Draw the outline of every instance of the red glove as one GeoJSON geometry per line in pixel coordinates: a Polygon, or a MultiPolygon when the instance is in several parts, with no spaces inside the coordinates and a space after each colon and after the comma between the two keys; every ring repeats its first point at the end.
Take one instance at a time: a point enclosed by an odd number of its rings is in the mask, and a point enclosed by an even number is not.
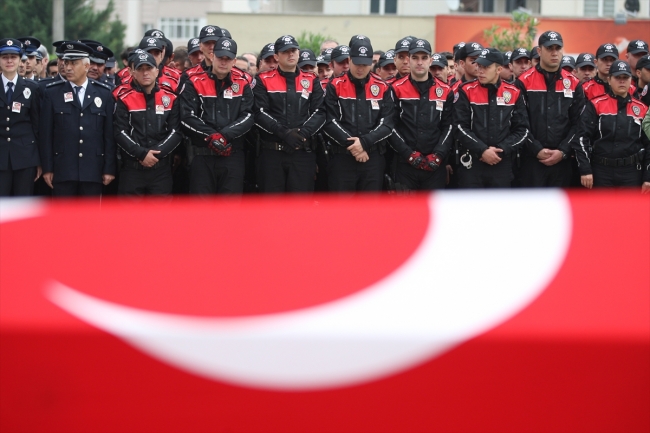
{"type": "Polygon", "coordinates": [[[228,143],[228,142],[223,135],[219,133],[211,134],[206,140],[208,141],[208,147],[216,153],[221,156],[229,156],[232,151],[232,144],[228,143]]]}
{"type": "Polygon", "coordinates": [[[415,168],[423,170],[430,170],[426,157],[424,156],[419,152],[416,151],[411,153],[408,160],[409,164],[415,168]]]}
{"type": "Polygon", "coordinates": [[[438,169],[442,163],[442,161],[440,157],[434,153],[433,154],[427,155],[426,159],[428,167],[429,170],[434,171],[438,169]]]}

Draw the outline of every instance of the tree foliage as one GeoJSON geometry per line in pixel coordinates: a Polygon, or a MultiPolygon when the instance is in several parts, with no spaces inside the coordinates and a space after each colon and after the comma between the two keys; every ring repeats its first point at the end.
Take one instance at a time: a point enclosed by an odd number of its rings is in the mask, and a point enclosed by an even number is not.
{"type": "MultiPolygon", "coordinates": [[[[126,27],[122,22],[110,19],[114,9],[114,2],[110,0],[105,10],[95,11],[93,2],[84,0],[64,0],[65,13],[64,38],[69,40],[86,39],[91,39],[100,41],[108,47],[118,56],[123,47],[123,40],[126,27]]],[[[41,41],[52,55],[53,51],[52,42],[52,0],[1,0],[0,5],[0,38],[12,37],[33,36],[41,41]]]]}
{"type": "Polygon", "coordinates": [[[535,35],[540,21],[525,12],[517,11],[513,11],[513,16],[510,24],[510,28],[501,28],[495,24],[491,28],[484,31],[484,37],[487,42],[487,46],[496,48],[502,51],[512,51],[521,47],[528,49],[532,49],[535,35]]]}
{"type": "Polygon", "coordinates": [[[301,49],[310,49],[314,52],[316,56],[320,55],[320,47],[323,42],[329,39],[333,39],[329,36],[324,36],[319,33],[315,33],[303,31],[300,36],[296,38],[298,42],[301,49]]]}

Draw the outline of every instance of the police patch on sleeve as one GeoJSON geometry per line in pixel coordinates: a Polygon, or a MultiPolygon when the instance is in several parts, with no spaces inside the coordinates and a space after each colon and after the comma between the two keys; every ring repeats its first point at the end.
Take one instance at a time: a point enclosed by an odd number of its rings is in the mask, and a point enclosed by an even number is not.
{"type": "Polygon", "coordinates": [[[163,96],[162,99],[162,103],[164,107],[164,108],[168,108],[171,102],[171,100],[169,96],[163,96]]]}
{"type": "Polygon", "coordinates": [[[370,91],[373,96],[378,96],[380,89],[378,85],[373,85],[370,87],[370,91]]]}
{"type": "Polygon", "coordinates": [[[441,87],[437,87],[436,90],[436,95],[437,97],[441,97],[442,96],[444,91],[441,87]]]}

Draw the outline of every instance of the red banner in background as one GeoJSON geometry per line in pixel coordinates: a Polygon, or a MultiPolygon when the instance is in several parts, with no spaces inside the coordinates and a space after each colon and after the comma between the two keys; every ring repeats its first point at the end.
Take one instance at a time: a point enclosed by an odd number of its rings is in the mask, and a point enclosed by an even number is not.
{"type": "Polygon", "coordinates": [[[0,201],[0,432],[14,432],[472,432],[581,431],[613,433],[650,431],[650,209],[648,198],[636,192],[578,192],[521,190],[504,192],[461,192],[399,197],[281,197],[248,197],[238,203],[222,199],[139,203],[64,201],[0,201]]]}
{"type": "MultiPolygon", "coordinates": [[[[620,56],[624,58],[629,41],[637,39],[648,40],[650,33],[650,20],[630,20],[624,25],[615,25],[613,20],[603,19],[568,19],[539,17],[539,24],[537,28],[537,37],[546,31],[553,30],[561,34],[564,42],[564,54],[578,54],[584,52],[595,53],[599,45],[606,43],[612,43],[617,46],[620,56]]],[[[435,52],[453,51],[453,46],[459,42],[478,42],[486,46],[487,42],[484,38],[484,30],[489,29],[495,24],[503,28],[510,28],[511,17],[479,16],[474,15],[468,16],[460,15],[439,15],[435,18],[436,22],[436,29],[435,52]]]]}

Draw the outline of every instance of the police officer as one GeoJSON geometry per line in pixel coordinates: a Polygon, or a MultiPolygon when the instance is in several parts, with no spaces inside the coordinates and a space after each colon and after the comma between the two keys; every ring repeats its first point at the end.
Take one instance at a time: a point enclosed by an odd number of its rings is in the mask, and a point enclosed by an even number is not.
{"type": "Polygon", "coordinates": [[[483,50],[483,46],[476,42],[471,42],[464,45],[457,50],[455,55],[455,59],[463,73],[460,79],[452,85],[452,91],[456,94],[460,86],[465,82],[475,80],[477,77],[478,70],[475,62],[477,57],[483,50]]]}
{"type": "Polygon", "coordinates": [[[64,64],[67,81],[57,81],[49,84],[45,87],[42,103],[40,122],[40,151],[44,179],[53,191],[53,196],[101,196],[102,184],[107,185],[114,179],[116,171],[116,149],[113,134],[113,124],[114,102],[110,89],[105,85],[87,77],[90,62],[89,57],[93,49],[79,42],[65,42],[64,47],[64,64]]]}
{"type": "Polygon", "coordinates": [[[461,163],[464,168],[459,168],[459,187],[464,188],[506,188],[511,186],[512,176],[512,162],[518,148],[531,140],[525,104],[517,87],[501,80],[499,76],[502,68],[503,54],[494,48],[485,48],[476,60],[478,67],[478,79],[464,84],[460,87],[454,113],[454,122],[458,130],[457,136],[461,146],[461,163]]]}
{"type": "Polygon", "coordinates": [[[200,40],[199,38],[191,38],[188,42],[187,46],[188,52],[188,56],[190,60],[192,67],[199,65],[203,61],[204,57],[201,51],[200,40]]]}
{"type": "Polygon", "coordinates": [[[215,42],[213,53],[207,53],[206,58],[211,64],[210,71],[190,75],[179,92],[183,130],[192,140],[194,156],[190,166],[190,193],[204,195],[217,193],[226,194],[239,194],[243,193],[245,164],[243,149],[243,136],[254,126],[253,105],[253,95],[248,81],[238,74],[232,74],[238,47],[234,40],[222,37],[215,42]]]}
{"type": "Polygon", "coordinates": [[[39,81],[39,85],[40,85],[42,89],[48,84],[55,81],[61,81],[66,80],[64,73],[64,64],[63,57],[64,53],[63,48],[65,41],[57,41],[52,44],[55,48],[55,54],[57,58],[57,66],[58,72],[55,76],[51,77],[47,77],[39,81]]]}
{"type": "Polygon", "coordinates": [[[275,56],[275,50],[274,43],[271,42],[265,45],[262,49],[259,57],[257,66],[258,74],[265,71],[277,69],[278,65],[278,62],[275,56]]]}
{"type": "Polygon", "coordinates": [[[569,187],[571,180],[571,166],[569,158],[571,150],[570,141],[575,134],[580,113],[584,106],[584,94],[577,78],[560,68],[562,56],[563,42],[561,35],[554,31],[547,31],[540,36],[538,50],[540,57],[537,65],[524,73],[516,80],[515,85],[520,88],[527,104],[529,122],[533,140],[522,148],[521,167],[521,187],[569,187]]]}
{"type": "Polygon", "coordinates": [[[577,58],[575,67],[574,71],[574,75],[578,78],[581,84],[582,84],[590,80],[595,76],[596,66],[594,62],[594,56],[589,53],[580,53],[577,58]]]}
{"type": "Polygon", "coordinates": [[[637,90],[634,96],[635,97],[643,102],[646,106],[650,106],[650,55],[645,55],[637,60],[635,73],[637,78],[637,90]]]}
{"type": "Polygon", "coordinates": [[[140,41],[139,48],[151,54],[157,62],[159,71],[158,84],[161,87],[165,86],[175,92],[178,87],[180,79],[180,73],[176,70],[171,68],[165,64],[166,54],[166,44],[165,39],[151,36],[146,36],[140,41]]]}
{"type": "Polygon", "coordinates": [[[24,78],[36,81],[40,79],[37,69],[37,64],[42,58],[41,54],[37,51],[41,44],[41,42],[37,39],[31,36],[26,37],[16,38],[23,43],[23,54],[26,58],[25,67],[25,74],[24,78]]]}
{"type": "Polygon", "coordinates": [[[317,70],[316,68],[317,64],[317,60],[315,55],[312,50],[308,49],[300,49],[299,56],[298,67],[302,71],[317,74],[317,70]]]}
{"type": "Polygon", "coordinates": [[[638,100],[631,97],[630,90],[632,73],[630,64],[623,61],[615,61],[609,69],[607,94],[593,99],[587,103],[581,116],[578,132],[572,144],[576,152],[580,170],[582,185],[587,188],[598,187],[638,187],[645,183],[650,183],[650,172],[648,168],[650,161],[650,141],[640,128],[648,108],[638,100]]]}
{"type": "Polygon", "coordinates": [[[514,50],[511,55],[510,60],[509,67],[513,74],[515,79],[532,67],[531,58],[531,53],[525,48],[520,47],[514,50]]]}
{"type": "Polygon", "coordinates": [[[298,43],[292,35],[286,35],[277,39],[274,45],[278,62],[278,69],[258,74],[257,83],[253,89],[255,97],[255,121],[260,130],[261,151],[258,162],[258,181],[261,192],[277,193],[282,192],[313,192],[316,169],[316,141],[311,139],[325,123],[326,117],[323,107],[323,91],[316,74],[304,72],[297,68],[299,49],[298,43]]]}
{"type": "Polygon", "coordinates": [[[170,195],[172,191],[172,175],[169,155],[180,144],[182,137],[180,130],[180,108],[175,94],[168,88],[158,86],[156,82],[158,75],[158,67],[156,61],[150,53],[141,53],[133,62],[132,79],[130,89],[120,94],[116,102],[114,121],[115,140],[122,150],[120,177],[118,190],[119,194],[130,196],[157,195],[170,195]]]}
{"type": "Polygon", "coordinates": [[[599,47],[596,54],[596,69],[597,73],[593,79],[586,82],[582,85],[587,100],[591,100],[606,93],[607,93],[607,78],[609,74],[609,68],[619,57],[618,49],[612,44],[606,43],[599,47]]]}
{"type": "Polygon", "coordinates": [[[92,40],[82,39],[81,42],[93,49],[93,53],[89,56],[90,64],[88,74],[88,78],[101,82],[113,89],[115,86],[113,82],[106,79],[105,74],[104,74],[108,58],[114,55],[112,51],[100,42],[92,40]]]}
{"type": "Polygon", "coordinates": [[[329,191],[347,192],[362,191],[378,191],[382,189],[385,164],[383,141],[391,135],[394,124],[394,104],[390,86],[375,75],[371,75],[373,49],[370,41],[366,39],[349,48],[352,66],[345,75],[333,78],[328,85],[325,98],[327,122],[323,130],[333,142],[331,148],[332,154],[328,166],[329,191]]]}
{"type": "Polygon", "coordinates": [[[395,77],[397,72],[397,68],[394,62],[394,57],[395,55],[394,50],[389,50],[381,54],[377,63],[377,74],[385,81],[393,80],[395,77]]]}
{"type": "Polygon", "coordinates": [[[332,75],[333,72],[330,65],[331,61],[331,49],[330,52],[319,55],[316,59],[318,79],[324,91],[327,84],[332,75]]]}
{"type": "MultiPolygon", "coordinates": [[[[395,165],[395,181],[412,190],[428,190],[444,188],[446,181],[446,169],[439,169],[446,159],[450,151],[453,139],[452,128],[452,111],[454,97],[450,87],[429,72],[429,65],[431,61],[431,47],[429,42],[423,39],[416,39],[411,42],[409,52],[410,56],[409,75],[395,81],[392,85],[395,95],[395,127],[392,134],[388,139],[391,146],[397,153],[395,165]]],[[[438,62],[442,61],[439,55],[438,62]]]]}
{"type": "Polygon", "coordinates": [[[576,60],[571,56],[566,55],[562,57],[561,68],[568,72],[575,75],[574,73],[576,64],[576,60]]]}
{"type": "Polygon", "coordinates": [[[503,58],[502,62],[502,66],[500,75],[500,79],[510,84],[514,83],[515,78],[513,73],[509,66],[510,64],[510,60],[512,56],[512,51],[509,51],[502,53],[503,58]]]}
{"type": "Polygon", "coordinates": [[[406,37],[401,39],[397,41],[394,50],[394,62],[396,66],[397,72],[394,78],[397,80],[404,77],[409,75],[410,71],[410,57],[409,52],[412,39],[410,37],[406,37]]]}
{"type": "Polygon", "coordinates": [[[0,88],[0,196],[25,196],[32,195],[34,188],[34,183],[40,176],[41,172],[40,161],[38,152],[40,99],[38,83],[19,76],[17,72],[23,50],[20,40],[8,38],[0,40],[0,65],[2,90],[0,88]]]}
{"type": "Polygon", "coordinates": [[[647,42],[640,40],[634,40],[629,42],[627,48],[626,58],[632,69],[633,76],[632,81],[638,89],[638,83],[635,75],[637,67],[637,63],[639,59],[650,54],[649,49],[647,42]]]}
{"type": "Polygon", "coordinates": [[[337,77],[341,76],[345,74],[349,71],[350,67],[350,47],[346,45],[340,45],[332,49],[331,56],[331,67],[333,72],[331,77],[337,77]]]}

